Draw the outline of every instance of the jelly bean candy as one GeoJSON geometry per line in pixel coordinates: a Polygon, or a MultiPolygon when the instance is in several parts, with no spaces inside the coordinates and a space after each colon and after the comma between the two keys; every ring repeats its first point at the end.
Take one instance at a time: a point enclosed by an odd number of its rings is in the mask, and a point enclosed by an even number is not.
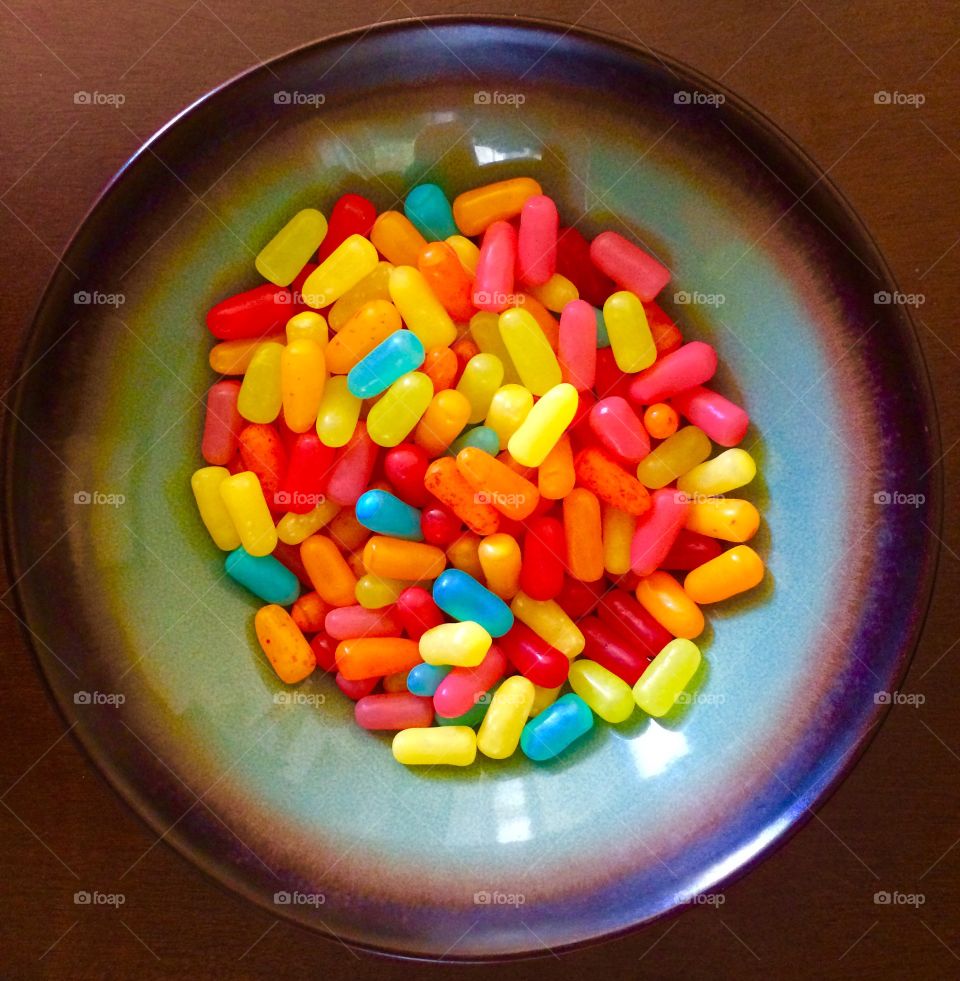
{"type": "Polygon", "coordinates": [[[429,241],[437,241],[457,234],[457,228],[453,218],[451,206],[444,192],[438,185],[429,183],[416,186],[408,193],[404,203],[404,211],[406,216],[421,234],[429,241]]]}
{"type": "Polygon", "coordinates": [[[458,234],[447,237],[445,241],[455,252],[462,266],[471,278],[475,276],[477,264],[479,260],[479,248],[472,240],[458,234]]]}
{"type": "Polygon", "coordinates": [[[477,734],[477,748],[486,756],[493,759],[506,759],[516,751],[535,696],[535,689],[532,682],[521,676],[514,676],[505,680],[493,696],[477,734]]]}
{"type": "Polygon", "coordinates": [[[630,383],[630,397],[638,404],[646,405],[662,401],[710,379],[716,371],[717,357],[715,349],[707,343],[695,341],[682,346],[675,351],[662,357],[654,364],[637,375],[630,383]]]}
{"type": "Polygon", "coordinates": [[[349,392],[346,377],[336,376],[327,380],[318,410],[316,426],[317,434],[324,444],[331,447],[342,447],[349,442],[357,424],[362,401],[349,392]]]}
{"type": "Polygon", "coordinates": [[[316,433],[302,433],[294,442],[284,478],[274,499],[276,504],[287,508],[288,512],[299,514],[308,514],[325,501],[324,490],[327,483],[329,470],[333,457],[333,451],[322,443],[316,433]]]}
{"type": "Polygon", "coordinates": [[[454,667],[441,681],[434,695],[434,705],[438,715],[448,719],[462,718],[478,705],[489,700],[483,697],[497,684],[507,671],[508,663],[504,654],[497,644],[492,644],[480,664],[473,667],[454,667]]]}
{"type": "Polygon", "coordinates": [[[565,536],[567,547],[567,570],[574,578],[589,581],[601,580],[604,572],[600,505],[596,496],[585,488],[576,488],[563,499],[563,516],[565,536]]]}
{"type": "Polygon", "coordinates": [[[468,527],[477,534],[483,536],[494,534],[499,530],[500,519],[499,512],[490,504],[479,498],[477,493],[462,475],[454,458],[442,457],[432,462],[427,469],[424,479],[424,487],[439,500],[452,510],[468,527]]]}
{"type": "Polygon", "coordinates": [[[481,352],[495,355],[500,360],[504,373],[504,384],[515,385],[521,381],[499,329],[499,315],[486,311],[481,311],[471,317],[469,325],[469,333],[481,352]]]}
{"type": "Polygon", "coordinates": [[[454,219],[460,232],[467,237],[480,234],[495,221],[511,219],[520,214],[523,206],[528,199],[543,193],[540,185],[533,179],[520,177],[490,184],[464,192],[455,199],[452,207],[454,219]]]}
{"type": "Polygon", "coordinates": [[[649,437],[640,419],[624,398],[614,396],[601,399],[591,409],[589,415],[589,424],[597,442],[607,450],[612,456],[628,465],[635,465],[651,452],[649,437]]]}
{"type": "Polygon", "coordinates": [[[379,678],[375,677],[356,680],[351,680],[344,678],[340,671],[335,674],[335,683],[344,695],[354,701],[356,701],[372,693],[379,683],[379,678]]]}
{"type": "Polygon", "coordinates": [[[311,307],[317,309],[329,306],[366,277],[377,267],[378,261],[377,251],[368,239],[356,233],[348,237],[308,276],[303,286],[304,301],[311,307]]]}
{"type": "MultiPolygon", "coordinates": [[[[412,667],[407,675],[407,687],[411,693],[419,696],[432,698],[446,676],[454,669],[448,665],[431,665],[424,663],[412,667]]],[[[432,705],[431,707],[431,721],[432,719],[432,705]]]]}
{"type": "Polygon", "coordinates": [[[655,717],[663,717],[673,708],[679,696],[695,674],[701,662],[700,649],[688,639],[676,639],[667,644],[658,654],[634,686],[633,695],[637,705],[646,713],[655,717]]]}
{"type": "Polygon", "coordinates": [[[356,315],[364,307],[376,302],[390,302],[390,296],[388,287],[390,275],[394,267],[392,263],[380,261],[375,269],[334,303],[328,312],[329,327],[335,332],[340,332],[356,315]]]}
{"type": "Polygon", "coordinates": [[[662,564],[663,569],[671,570],[690,571],[718,556],[722,553],[723,548],[718,540],[688,530],[684,528],[680,532],[672,547],[662,564]]]}
{"type": "Polygon", "coordinates": [[[654,492],[651,496],[651,509],[637,520],[634,534],[631,544],[631,569],[640,576],[648,575],[660,567],[686,521],[690,505],[685,495],[675,490],[665,488],[654,492]]]}
{"type": "Polygon", "coordinates": [[[402,376],[417,369],[423,362],[425,353],[422,343],[416,335],[406,330],[398,330],[388,336],[351,369],[347,377],[350,393],[361,399],[374,397],[381,394],[402,376]]]}
{"type": "Polygon", "coordinates": [[[748,590],[761,583],[764,573],[764,564],[759,555],[749,546],[738,545],[692,570],[684,580],[684,591],[698,604],[718,602],[748,590]]]}
{"type": "Polygon", "coordinates": [[[386,299],[374,299],[359,308],[329,343],[326,352],[326,364],[331,374],[346,374],[389,337],[401,329],[401,318],[395,306],[386,299]]]}
{"type": "Polygon", "coordinates": [[[546,600],[554,598],[563,586],[566,551],[566,545],[563,525],[553,517],[536,517],[527,522],[523,545],[523,556],[520,577],[520,585],[523,591],[533,599],[546,600]]]}
{"type": "Polygon", "coordinates": [[[744,410],[717,393],[701,386],[696,386],[678,394],[673,398],[672,403],[676,410],[693,425],[701,428],[709,438],[723,446],[728,447],[734,446],[744,438],[749,424],[749,417],[744,410]]]}
{"type": "Polygon", "coordinates": [[[570,280],[558,273],[556,273],[541,285],[528,287],[530,295],[538,301],[549,311],[559,313],[570,303],[579,299],[579,293],[576,287],[570,280]]]}
{"type": "Polygon", "coordinates": [[[669,573],[658,571],[642,579],[636,589],[636,598],[653,618],[675,637],[693,639],[701,634],[705,625],[702,613],[696,604],[669,573]]]}
{"type": "Polygon", "coordinates": [[[265,343],[255,351],[242,382],[237,402],[237,409],[242,417],[252,422],[263,423],[273,422],[280,410],[282,401],[281,376],[281,357],[284,349],[282,344],[265,343]]]}
{"type": "Polygon", "coordinates": [[[360,727],[368,730],[385,731],[398,731],[406,729],[431,727],[433,720],[433,707],[430,699],[418,697],[406,691],[397,692],[373,694],[362,697],[355,704],[355,720],[360,727]]]}
{"type": "Polygon", "coordinates": [[[400,671],[405,671],[420,663],[420,652],[417,643],[408,639],[396,637],[365,637],[344,640],[339,643],[336,650],[336,661],[339,672],[348,680],[360,680],[372,677],[380,677],[400,671]]]}
{"type": "Polygon", "coordinates": [[[443,570],[446,564],[446,557],[440,549],[430,545],[375,534],[364,546],[363,557],[364,565],[371,574],[393,579],[412,580],[435,579],[443,570]]]}
{"type": "Polygon", "coordinates": [[[272,604],[260,608],[255,616],[255,630],[262,649],[280,680],[287,684],[299,683],[316,669],[316,657],[311,647],[288,613],[279,605],[272,604]]]}
{"type": "Polygon", "coordinates": [[[560,317],[557,357],[563,381],[571,383],[579,391],[593,389],[596,376],[597,344],[597,330],[596,311],[586,302],[577,298],[565,305],[560,317]]]}
{"type": "Polygon", "coordinates": [[[225,562],[225,570],[228,576],[267,603],[288,606],[295,602],[300,592],[300,585],[296,576],[271,555],[253,556],[240,547],[227,556],[225,562]]]}
{"type": "Polygon", "coordinates": [[[354,595],[357,603],[367,609],[378,610],[397,603],[404,591],[409,585],[407,581],[382,577],[370,574],[358,577],[354,595]]]}
{"type": "Polygon", "coordinates": [[[396,211],[385,211],[377,217],[371,230],[370,239],[377,250],[390,262],[396,266],[415,266],[419,255],[427,243],[423,236],[406,216],[396,211]]]}
{"type": "Polygon", "coordinates": [[[585,642],[583,633],[558,603],[552,600],[539,601],[531,598],[522,592],[518,592],[512,600],[511,609],[518,620],[530,628],[548,644],[571,659],[583,652],[585,642]]]}
{"type": "Polygon", "coordinates": [[[497,434],[500,449],[506,448],[509,439],[524,420],[533,406],[533,396],[527,388],[514,384],[505,384],[492,395],[484,424],[497,434]]]}
{"type": "Polygon", "coordinates": [[[265,343],[284,343],[285,335],[271,335],[266,337],[248,338],[236,340],[223,341],[215,345],[210,351],[208,359],[210,367],[216,374],[225,375],[241,375],[245,373],[254,354],[259,346],[265,343]]]}
{"type": "Polygon", "coordinates": [[[514,271],[516,264],[517,236],[513,225],[504,221],[495,221],[486,228],[481,246],[476,272],[472,299],[476,309],[499,313],[511,305],[514,294],[514,271]]]}
{"type": "Polygon", "coordinates": [[[594,306],[601,306],[606,298],[616,290],[616,283],[597,269],[590,256],[590,244],[575,227],[560,228],[557,243],[557,271],[574,282],[581,297],[594,306]]]}
{"type": "Polygon", "coordinates": [[[455,620],[464,621],[474,621],[479,624],[493,637],[500,637],[513,626],[515,616],[503,600],[487,589],[471,576],[457,569],[444,571],[436,580],[433,587],[433,598],[438,607],[455,620]]]}
{"type": "Polygon", "coordinates": [[[698,465],[682,476],[677,483],[677,489],[689,496],[714,496],[721,495],[750,483],[756,474],[756,463],[747,451],[737,448],[732,448],[721,453],[715,458],[698,465]]]}
{"type": "Polygon", "coordinates": [[[456,337],[456,330],[450,316],[432,292],[421,272],[412,265],[398,265],[391,273],[389,283],[390,296],[407,327],[420,338],[425,350],[451,345],[456,337]]]}
{"type": "Polygon", "coordinates": [[[363,423],[358,423],[349,440],[331,468],[327,481],[327,494],[330,499],[341,505],[354,505],[369,483],[377,458],[378,448],[367,428],[363,423]]]}
{"type": "Polygon", "coordinates": [[[566,656],[551,646],[542,638],[523,623],[517,621],[509,632],[500,639],[499,643],[510,662],[518,672],[531,680],[534,684],[544,687],[555,687],[563,684],[568,675],[570,662],[566,656]]]}
{"type": "Polygon", "coordinates": [[[479,449],[469,447],[460,451],[456,458],[456,465],[462,475],[477,493],[477,499],[490,504],[503,514],[519,522],[530,516],[536,508],[540,497],[537,487],[494,457],[479,449]]]}
{"type": "Polygon", "coordinates": [[[571,665],[569,679],[571,688],[589,707],[595,714],[612,724],[618,724],[629,718],[633,711],[635,704],[633,691],[627,683],[598,663],[584,659],[580,659],[571,665]]]}
{"type": "Polygon", "coordinates": [[[499,319],[499,330],[512,362],[524,386],[534,395],[543,395],[562,381],[561,372],[556,356],[543,331],[530,312],[521,306],[504,310],[499,319]]]}
{"type": "Polygon", "coordinates": [[[659,489],[674,481],[709,457],[712,447],[709,439],[703,431],[695,426],[687,426],[682,428],[650,452],[637,466],[637,478],[648,488],[659,489]]]}
{"type": "Polygon", "coordinates": [[[341,196],[334,204],[330,211],[328,230],[318,250],[317,259],[321,263],[351,235],[368,236],[376,217],[376,208],[368,199],[356,194],[348,193],[341,196]]]}
{"type": "Polygon", "coordinates": [[[616,232],[606,231],[597,236],[590,244],[590,257],[599,270],[608,276],[624,289],[630,291],[644,301],[652,301],[670,279],[669,270],[658,261],[616,232]]]}
{"type": "Polygon", "coordinates": [[[456,386],[457,390],[467,398],[470,405],[469,423],[477,423],[483,420],[488,413],[492,398],[501,385],[503,378],[503,365],[495,355],[480,353],[470,358],[465,367],[456,386]]]}
{"type": "Polygon", "coordinates": [[[293,216],[259,253],[255,261],[256,270],[266,279],[279,286],[286,286],[290,284],[320,245],[327,232],[327,221],[323,214],[314,209],[304,209],[293,216]]]}
{"type": "Polygon", "coordinates": [[[538,468],[538,487],[543,498],[551,500],[561,500],[573,490],[576,480],[573,459],[573,452],[569,436],[565,434],[558,441],[538,468]]]}
{"type": "Polygon", "coordinates": [[[206,317],[206,325],[215,338],[222,340],[235,340],[253,338],[260,338],[269,333],[280,331],[291,313],[290,303],[291,293],[285,288],[267,284],[230,297],[211,308],[206,317]]]}
{"type": "Polygon", "coordinates": [[[521,552],[516,540],[512,535],[498,533],[484,538],[478,547],[478,557],[488,589],[502,599],[508,600],[515,596],[518,591],[521,565],[521,552]]]}
{"type": "Polygon", "coordinates": [[[493,456],[500,451],[500,441],[495,431],[486,426],[474,426],[466,430],[455,440],[449,446],[448,453],[455,458],[464,449],[474,449],[493,456]]]}
{"type": "Polygon", "coordinates": [[[461,534],[463,530],[463,525],[459,518],[444,506],[439,504],[435,506],[429,506],[420,513],[420,528],[423,539],[430,544],[443,548],[450,546],[461,534]]]}
{"type": "Polygon", "coordinates": [[[454,623],[444,623],[425,632],[418,641],[420,656],[424,662],[436,665],[447,664],[457,667],[475,667],[483,661],[491,645],[491,635],[479,623],[469,621],[454,623]]]}
{"type": "Polygon", "coordinates": [[[712,498],[695,502],[689,508],[686,525],[687,529],[711,537],[735,543],[742,543],[751,539],[758,530],[760,518],[759,513],[754,505],[746,500],[727,498],[712,498]]]}
{"type": "Polygon", "coordinates": [[[605,504],[602,513],[602,536],[604,569],[610,576],[622,576],[630,570],[630,556],[631,544],[637,521],[636,516],[605,504]]]}
{"type": "Polygon", "coordinates": [[[355,506],[357,520],[367,528],[379,534],[415,541],[421,541],[420,512],[388,492],[379,490],[370,490],[361,495],[355,506]]]}
{"type": "Polygon", "coordinates": [[[220,493],[221,483],[231,475],[225,467],[206,467],[198,470],[191,476],[191,486],[202,522],[206,528],[217,547],[226,551],[232,551],[240,545],[240,537],[220,493]]]}
{"type": "Polygon", "coordinates": [[[579,624],[585,639],[584,658],[601,665],[628,684],[633,685],[647,667],[649,660],[645,651],[639,650],[628,642],[609,625],[600,621],[596,616],[588,616],[580,619],[579,624]]]}
{"type": "Polygon", "coordinates": [[[213,384],[207,393],[205,421],[201,447],[202,458],[209,464],[222,466],[231,462],[237,450],[239,434],[243,426],[243,420],[238,409],[238,399],[241,389],[240,383],[232,380],[225,380],[213,384]]]}
{"type": "Polygon", "coordinates": [[[395,760],[406,765],[443,765],[470,766],[476,758],[476,735],[473,729],[466,726],[446,726],[448,727],[410,728],[397,733],[392,744],[392,750],[395,760]]]}
{"type": "Polygon", "coordinates": [[[647,612],[628,591],[614,588],[602,597],[596,610],[601,621],[634,649],[647,658],[652,658],[672,639],[672,635],[647,612]]]}
{"type": "Polygon", "coordinates": [[[569,693],[564,695],[526,724],[521,735],[520,746],[525,755],[532,760],[540,762],[555,758],[571,746],[574,742],[593,728],[593,714],[585,702],[577,694],[569,693]]]}
{"type": "Polygon", "coordinates": [[[416,259],[418,268],[433,293],[450,316],[456,321],[462,322],[469,321],[476,311],[473,301],[473,279],[463,267],[453,248],[444,242],[429,242],[416,259]]]}
{"type": "Polygon", "coordinates": [[[617,365],[622,372],[637,372],[652,365],[656,358],[656,348],[647,321],[645,312],[638,296],[628,290],[612,294],[604,303],[603,316],[612,351],[617,365]]]}
{"type": "Polygon", "coordinates": [[[336,607],[353,605],[355,598],[356,578],[335,544],[328,538],[318,534],[305,540],[300,547],[300,555],[315,590],[326,602],[336,607]]]}
{"type": "Polygon", "coordinates": [[[221,499],[244,548],[253,556],[270,555],[277,543],[277,533],[258,478],[251,472],[245,471],[225,478],[220,484],[221,499]]]}
{"type": "Polygon", "coordinates": [[[644,514],[650,507],[650,495],[642,484],[619,466],[597,447],[587,447],[578,453],[573,461],[578,483],[590,490],[602,501],[608,505],[638,516],[644,514]]]}
{"type": "Polygon", "coordinates": [[[539,285],[547,282],[556,270],[557,246],[559,219],[557,208],[552,199],[544,195],[537,195],[527,199],[521,209],[518,239],[517,263],[520,280],[529,285],[539,285]]]}
{"type": "Polygon", "coordinates": [[[424,478],[431,461],[424,450],[416,445],[405,443],[389,449],[384,456],[384,471],[397,496],[411,506],[421,508],[426,505],[429,499],[429,494],[424,486],[424,478]]]}
{"type": "Polygon", "coordinates": [[[508,441],[509,452],[521,464],[532,467],[539,466],[556,444],[572,421],[578,405],[577,389],[566,383],[561,383],[550,389],[543,395],[508,441]]]}
{"type": "Polygon", "coordinates": [[[285,327],[285,337],[288,344],[296,340],[308,339],[316,342],[321,348],[325,348],[329,340],[328,325],[323,316],[313,311],[305,311],[290,317],[285,327]]]}
{"type": "Polygon", "coordinates": [[[379,446],[393,447],[402,442],[416,426],[426,411],[433,397],[433,386],[428,376],[421,372],[409,372],[395,381],[370,411],[367,417],[367,426],[371,439],[379,446]]]}

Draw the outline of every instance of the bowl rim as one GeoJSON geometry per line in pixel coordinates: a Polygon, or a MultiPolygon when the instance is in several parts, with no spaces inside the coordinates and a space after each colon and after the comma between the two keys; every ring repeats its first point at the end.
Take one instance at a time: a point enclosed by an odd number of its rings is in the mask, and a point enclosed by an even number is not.
{"type": "MultiPolygon", "coordinates": [[[[495,26],[558,33],[558,42],[570,34],[600,47],[612,48],[723,94],[728,102],[788,151],[798,165],[819,183],[861,236],[883,284],[897,289],[899,285],[871,231],[839,187],[807,151],[765,113],[731,88],[670,54],[605,31],[553,18],[483,14],[434,14],[385,20],[324,35],[286,50],[238,72],[193,100],[145,139],[101,188],[62,248],[17,343],[8,373],[0,445],[0,470],[4,492],[4,563],[20,635],[68,735],[99,779],[153,835],[158,835],[188,867],[198,871],[227,895],[240,896],[306,934],[321,937],[387,959],[434,964],[443,962],[473,964],[534,960],[610,943],[682,914],[684,907],[679,904],[647,919],[597,935],[546,948],[485,955],[446,954],[440,957],[345,939],[323,926],[309,926],[292,916],[284,907],[271,906],[256,892],[228,879],[205,855],[165,827],[141,805],[124,781],[110,779],[107,763],[88,742],[82,725],[72,722],[51,681],[27,621],[19,583],[30,569],[22,569],[14,528],[12,487],[15,436],[20,424],[18,413],[30,368],[27,363],[35,328],[82,230],[134,165],[184,119],[238,82],[301,57],[322,46],[410,28],[495,26]]],[[[921,389],[921,415],[929,425],[930,450],[937,456],[928,473],[934,497],[931,510],[934,526],[922,580],[912,595],[910,610],[915,614],[897,657],[892,679],[900,687],[921,640],[933,600],[942,552],[944,481],[942,432],[932,378],[912,311],[904,305],[899,311],[907,329],[912,368],[921,389]]],[[[859,762],[887,718],[892,704],[877,704],[871,724],[858,733],[850,749],[816,796],[762,847],[710,886],[717,891],[729,888],[790,841],[829,800],[859,762]]]]}

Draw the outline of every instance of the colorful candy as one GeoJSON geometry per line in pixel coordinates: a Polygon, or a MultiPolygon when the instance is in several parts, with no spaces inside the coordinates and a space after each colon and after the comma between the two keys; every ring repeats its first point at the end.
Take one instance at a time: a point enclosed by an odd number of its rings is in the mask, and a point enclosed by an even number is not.
{"type": "Polygon", "coordinates": [[[289,606],[295,602],[300,592],[300,585],[296,576],[271,555],[253,556],[240,547],[227,556],[225,562],[225,570],[228,576],[267,603],[289,606]]]}
{"type": "Polygon", "coordinates": [[[695,674],[701,662],[700,649],[688,639],[679,638],[670,642],[660,651],[634,686],[633,696],[637,704],[644,712],[655,717],[663,717],[673,708],[679,696],[695,674]]]}
{"type": "Polygon", "coordinates": [[[508,451],[521,465],[533,467],[539,466],[562,437],[573,418],[579,403],[576,389],[568,383],[560,383],[544,393],[508,441],[508,451]]]}
{"type": "Polygon", "coordinates": [[[320,245],[327,232],[327,221],[323,214],[314,209],[304,209],[293,216],[258,254],[255,260],[255,267],[264,278],[279,286],[287,286],[292,282],[320,245]]]}
{"type": "Polygon", "coordinates": [[[477,734],[477,748],[486,756],[493,759],[505,759],[514,754],[520,742],[522,732],[527,720],[535,698],[535,685],[528,679],[521,676],[512,676],[504,681],[494,694],[477,734]]]}
{"type": "Polygon", "coordinates": [[[693,601],[699,604],[718,602],[753,588],[762,581],[764,574],[764,562],[753,549],[745,545],[739,545],[724,552],[715,558],[697,567],[688,574],[684,582],[684,590],[693,601]]]}
{"type": "Polygon", "coordinates": [[[557,700],[524,726],[520,741],[521,749],[528,758],[540,762],[553,759],[569,748],[572,744],[593,728],[593,714],[584,700],[574,693],[568,693],[557,700]]]}
{"type": "Polygon", "coordinates": [[[514,625],[514,614],[502,599],[479,583],[475,578],[457,569],[448,569],[439,575],[433,585],[433,598],[438,607],[449,616],[458,621],[473,621],[482,626],[492,637],[500,637],[514,625]]]}
{"type": "Polygon", "coordinates": [[[470,766],[476,758],[476,732],[467,726],[446,726],[448,727],[410,728],[397,733],[393,740],[392,751],[396,761],[406,765],[443,765],[470,766]]]}

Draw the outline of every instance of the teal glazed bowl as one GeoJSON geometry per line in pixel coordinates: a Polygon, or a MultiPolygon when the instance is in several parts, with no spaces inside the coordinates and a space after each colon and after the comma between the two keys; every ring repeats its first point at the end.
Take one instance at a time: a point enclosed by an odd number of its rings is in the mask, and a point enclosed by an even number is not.
{"type": "Polygon", "coordinates": [[[795,829],[853,765],[900,682],[923,620],[934,572],[940,515],[938,443],[930,388],[912,328],[883,259],[847,203],[804,153],[743,101],[682,65],[611,39],[555,24],[517,20],[440,18],[391,24],[323,40],[240,76],[181,113],[127,163],[80,227],[42,299],[16,371],[5,433],[6,550],[20,616],[55,701],[87,752],[152,831],[217,879],[270,911],[362,947],[421,957],[479,959],[553,951],[627,931],[720,890],[795,829]],[[468,771],[410,770],[393,762],[388,738],[361,731],[329,676],[313,676],[289,697],[257,649],[251,621],[258,602],[223,576],[222,561],[195,513],[188,478],[197,466],[210,343],[202,318],[216,300],[257,284],[252,258],[286,218],[307,205],[325,209],[346,190],[366,194],[384,211],[420,181],[438,181],[450,194],[518,174],[535,176],[588,237],[608,227],[633,235],[673,271],[662,301],[688,338],[709,340],[721,354],[719,389],[747,407],[753,420],[746,442],[762,472],[745,493],[764,513],[758,543],[770,573],[759,594],[710,608],[705,662],[684,707],[660,721],[638,714],[625,726],[598,725],[569,755],[548,764],[481,759],[468,771]]]}

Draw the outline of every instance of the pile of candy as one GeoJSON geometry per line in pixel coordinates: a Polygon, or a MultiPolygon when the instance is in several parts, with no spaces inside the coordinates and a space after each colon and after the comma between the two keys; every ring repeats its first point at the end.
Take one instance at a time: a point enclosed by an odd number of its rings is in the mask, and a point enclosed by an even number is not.
{"type": "Polygon", "coordinates": [[[746,412],[706,386],[717,366],[716,351],[703,341],[687,342],[654,299],[670,277],[660,263],[613,230],[588,241],[573,227],[560,229],[557,207],[532,178],[517,178],[466,191],[450,204],[440,186],[425,183],[409,191],[403,210],[377,214],[372,202],[348,193],[325,216],[312,208],[297,213],[258,254],[255,268],[269,282],[216,304],[206,317],[216,343],[209,364],[222,377],[210,387],[201,450],[206,464],[191,479],[201,519],[226,558],[226,573],[266,603],[254,617],[259,643],[281,681],[295,685],[319,668],[334,675],[364,729],[394,731],[393,754],[400,763],[469,765],[479,752],[498,760],[520,750],[533,760],[552,759],[592,728],[595,715],[615,725],[639,709],[657,718],[670,712],[701,664],[695,639],[705,628],[700,607],[748,590],[764,578],[764,562],[745,542],[756,533],[760,517],[751,502],[721,496],[752,481],[757,467],[747,451],[729,447],[711,459],[712,443],[734,448],[749,426],[746,412]]]}

